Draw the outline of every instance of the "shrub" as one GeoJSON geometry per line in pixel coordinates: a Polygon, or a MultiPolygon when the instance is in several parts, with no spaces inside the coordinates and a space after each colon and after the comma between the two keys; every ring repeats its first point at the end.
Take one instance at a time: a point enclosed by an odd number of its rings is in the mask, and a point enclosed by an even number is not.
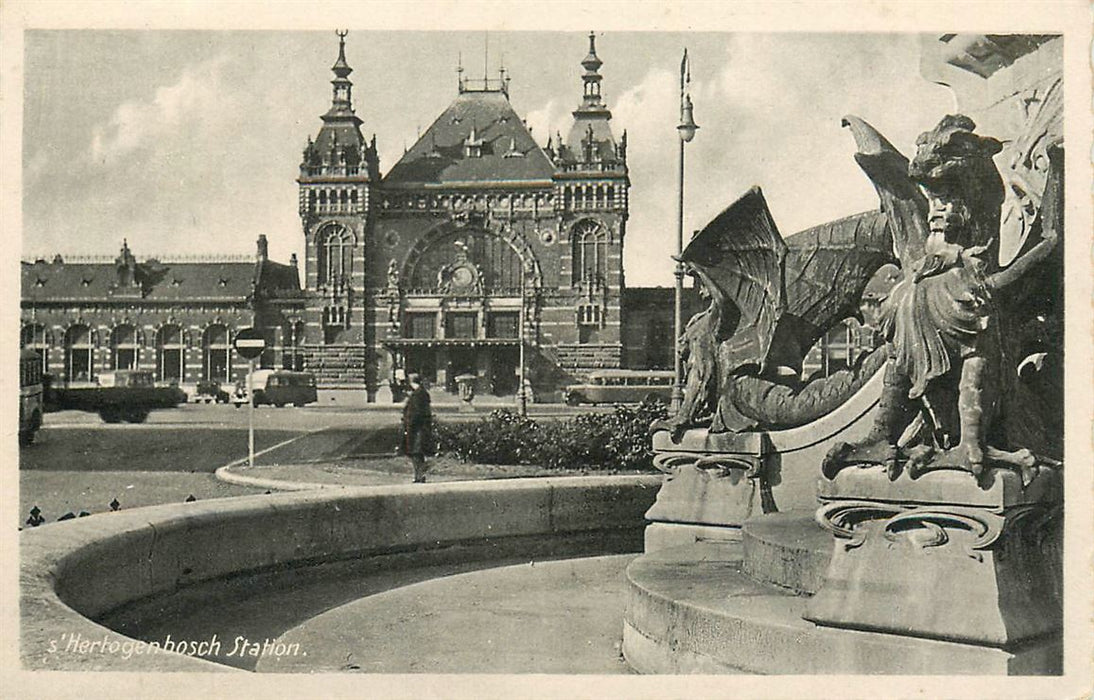
{"type": "Polygon", "coordinates": [[[539,427],[536,422],[506,409],[493,411],[478,421],[467,423],[438,423],[435,430],[439,452],[455,455],[460,461],[488,464],[532,464],[532,451],[538,440],[539,427]]]}
{"type": "Polygon", "coordinates": [[[667,409],[661,403],[644,403],[634,408],[619,405],[610,413],[591,413],[564,420],[538,422],[505,409],[492,412],[478,421],[467,423],[438,423],[436,430],[439,450],[463,461],[485,464],[518,464],[535,465],[550,469],[640,470],[653,468],[648,427],[654,420],[667,417],[667,409]]]}

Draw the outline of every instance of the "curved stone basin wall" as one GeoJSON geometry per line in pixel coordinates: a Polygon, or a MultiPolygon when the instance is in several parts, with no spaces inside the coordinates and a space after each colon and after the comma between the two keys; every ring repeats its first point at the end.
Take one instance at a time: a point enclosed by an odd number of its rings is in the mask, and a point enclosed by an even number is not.
{"type": "Polygon", "coordinates": [[[65,643],[75,635],[101,643],[132,641],[92,621],[108,612],[150,596],[168,594],[195,583],[273,568],[435,548],[458,542],[500,538],[642,531],[644,514],[655,498],[662,477],[652,476],[542,478],[346,489],[242,497],[145,508],[99,515],[26,531],[21,534],[21,654],[25,668],[62,670],[193,671],[227,670],[221,665],[177,654],[134,655],[125,660],[119,653],[64,653],[65,643]]]}

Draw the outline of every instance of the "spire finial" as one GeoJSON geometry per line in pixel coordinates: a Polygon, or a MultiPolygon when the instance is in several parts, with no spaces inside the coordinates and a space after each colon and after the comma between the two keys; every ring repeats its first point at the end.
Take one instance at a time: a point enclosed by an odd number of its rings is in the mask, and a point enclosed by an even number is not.
{"type": "Polygon", "coordinates": [[[489,45],[489,36],[488,32],[484,32],[484,71],[483,75],[484,87],[486,86],[488,77],[488,67],[489,45]]]}
{"type": "Polygon", "coordinates": [[[345,53],[345,38],[348,34],[348,30],[336,30],[336,34],[339,38],[339,53],[336,62],[332,68],[332,70],[338,78],[343,79],[347,77],[352,71],[346,60],[345,53]]]}
{"type": "Polygon", "coordinates": [[[346,63],[345,54],[345,38],[348,34],[348,30],[336,30],[336,34],[339,38],[339,54],[337,63],[344,64],[346,63]]]}
{"type": "Polygon", "coordinates": [[[589,52],[580,63],[585,70],[582,78],[584,85],[583,108],[601,108],[602,104],[600,82],[602,78],[598,71],[603,64],[596,53],[595,41],[596,33],[590,30],[589,36],[589,52]]]}

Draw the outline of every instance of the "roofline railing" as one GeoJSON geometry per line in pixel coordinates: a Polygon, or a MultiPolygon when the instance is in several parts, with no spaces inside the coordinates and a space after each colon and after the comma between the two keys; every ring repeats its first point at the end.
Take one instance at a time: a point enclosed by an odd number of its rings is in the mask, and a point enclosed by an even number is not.
{"type": "MultiPolygon", "coordinates": [[[[156,261],[162,263],[254,263],[255,255],[242,253],[238,254],[208,253],[210,254],[179,254],[149,255],[145,257],[143,262],[156,261]]],[[[30,256],[22,258],[22,263],[33,264],[40,261],[50,263],[59,257],[64,264],[113,264],[116,260],[116,256],[104,255],[66,254],[52,254],[48,255],[30,256]]]]}

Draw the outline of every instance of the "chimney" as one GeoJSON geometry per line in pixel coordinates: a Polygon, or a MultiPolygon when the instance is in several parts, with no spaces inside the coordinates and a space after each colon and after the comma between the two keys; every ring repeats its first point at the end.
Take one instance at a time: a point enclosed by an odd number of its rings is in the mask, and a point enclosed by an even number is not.
{"type": "Polygon", "coordinates": [[[292,253],[290,257],[289,263],[292,268],[296,269],[298,266],[298,261],[296,253],[292,253]]]}
{"type": "Polygon", "coordinates": [[[257,240],[257,260],[260,262],[264,262],[268,260],[268,242],[265,234],[260,234],[257,240]]]}

